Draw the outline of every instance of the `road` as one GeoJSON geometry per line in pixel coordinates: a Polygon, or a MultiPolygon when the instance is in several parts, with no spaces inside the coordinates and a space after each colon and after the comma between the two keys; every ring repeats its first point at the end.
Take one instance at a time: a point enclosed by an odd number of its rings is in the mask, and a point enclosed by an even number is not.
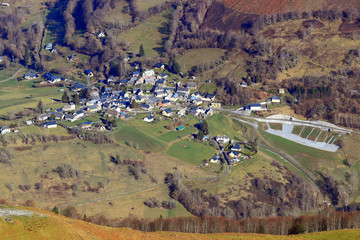
{"type": "Polygon", "coordinates": [[[19,70],[10,77],[4,80],[1,80],[0,82],[4,82],[8,81],[12,79],[15,79],[19,73],[20,71],[24,69],[24,67],[21,67],[19,70]]]}

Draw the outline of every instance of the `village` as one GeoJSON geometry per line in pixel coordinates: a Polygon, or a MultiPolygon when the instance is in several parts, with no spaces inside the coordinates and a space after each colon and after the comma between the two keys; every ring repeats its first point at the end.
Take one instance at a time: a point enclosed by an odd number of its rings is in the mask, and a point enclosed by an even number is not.
{"type": "MultiPolygon", "coordinates": [[[[125,79],[119,79],[111,76],[107,79],[98,80],[94,85],[89,82],[95,76],[89,68],[84,73],[88,79],[88,84],[75,82],[51,73],[45,73],[42,77],[33,72],[25,73],[23,77],[24,81],[29,80],[39,79],[36,85],[42,87],[52,87],[65,86],[57,90],[63,93],[62,99],[53,100],[64,104],[59,109],[45,108],[42,112],[30,119],[23,120],[26,127],[34,125],[48,129],[62,127],[66,129],[75,129],[79,131],[94,131],[107,132],[116,127],[116,119],[128,120],[139,114],[146,114],[141,120],[149,124],[164,119],[176,121],[182,117],[189,116],[202,120],[221,110],[221,104],[217,102],[213,94],[200,93],[197,89],[196,77],[189,78],[183,83],[174,78],[170,79],[166,64],[158,63],[151,69],[142,71],[139,63],[134,65],[134,71],[125,79]],[[96,121],[88,121],[93,115],[96,121]]],[[[221,146],[219,151],[199,167],[203,167],[209,163],[220,164],[226,162],[230,165],[236,164],[245,159],[251,158],[256,152],[256,150],[244,154],[245,143],[241,148],[238,143],[226,136],[214,136],[204,135],[200,141],[214,140],[221,146]],[[225,150],[226,154],[222,154],[221,147],[225,150]]],[[[267,110],[267,105],[259,104],[252,104],[241,109],[249,114],[253,111],[267,110]]],[[[15,123],[10,126],[4,126],[0,128],[1,135],[13,132],[20,132],[15,123]]],[[[174,131],[183,131],[185,127],[181,125],[176,125],[174,131]]],[[[280,101],[280,98],[274,98],[274,101],[280,101]]],[[[53,46],[45,46],[50,50],[53,46]]],[[[191,137],[196,138],[195,133],[191,137]]]]}

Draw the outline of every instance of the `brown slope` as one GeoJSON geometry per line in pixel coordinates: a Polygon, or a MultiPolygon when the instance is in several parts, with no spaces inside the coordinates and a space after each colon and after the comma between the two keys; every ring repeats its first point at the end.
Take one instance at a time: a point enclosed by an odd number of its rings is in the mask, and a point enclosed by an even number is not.
{"type": "Polygon", "coordinates": [[[244,13],[251,14],[266,14],[283,13],[291,11],[298,11],[317,10],[329,8],[333,8],[338,7],[344,10],[353,7],[360,8],[360,1],[356,0],[222,0],[223,4],[227,8],[244,13]]]}

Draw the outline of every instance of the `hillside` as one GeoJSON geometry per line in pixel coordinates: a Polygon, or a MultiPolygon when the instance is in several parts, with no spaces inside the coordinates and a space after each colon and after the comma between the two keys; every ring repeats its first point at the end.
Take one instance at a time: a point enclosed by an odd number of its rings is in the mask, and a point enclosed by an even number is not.
{"type": "Polygon", "coordinates": [[[259,0],[255,1],[251,0],[221,0],[226,8],[229,8],[241,12],[249,14],[270,14],[283,13],[293,11],[300,11],[319,10],[328,8],[329,9],[336,7],[344,10],[350,7],[354,7],[359,8],[360,4],[357,0],[349,0],[345,1],[341,0],[282,0],[259,0]]]}
{"type": "Polygon", "coordinates": [[[332,239],[337,240],[346,239],[348,240],[360,238],[360,230],[343,230],[315,233],[301,235],[285,236],[257,234],[234,234],[228,233],[206,234],[197,234],[166,232],[156,232],[146,233],[125,228],[119,228],[119,229],[100,226],[81,221],[68,218],[46,211],[26,208],[1,206],[0,211],[1,216],[0,219],[0,239],[9,240],[25,239],[30,240],[34,239],[38,240],[47,239],[59,239],[75,240],[79,239],[124,240],[140,239],[145,240],[166,240],[178,239],[187,240],[196,240],[224,239],[241,240],[264,239],[270,240],[274,239],[285,239],[290,240],[295,239],[299,240],[314,239],[332,239]],[[7,214],[3,214],[6,210],[7,214]]]}

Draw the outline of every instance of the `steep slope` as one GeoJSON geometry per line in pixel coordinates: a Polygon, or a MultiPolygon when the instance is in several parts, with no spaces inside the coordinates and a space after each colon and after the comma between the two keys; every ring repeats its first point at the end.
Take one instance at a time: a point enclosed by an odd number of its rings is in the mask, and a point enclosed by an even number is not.
{"type": "Polygon", "coordinates": [[[246,239],[333,239],[358,239],[360,236],[360,230],[343,230],[292,236],[283,236],[252,234],[226,234],[222,233],[216,234],[194,234],[167,232],[162,232],[146,233],[125,228],[118,229],[100,226],[81,221],[68,218],[42,210],[8,207],[2,206],[0,210],[0,239],[34,239],[38,240],[47,239],[65,239],[69,240],[84,239],[104,239],[129,240],[136,239],[153,240],[190,239],[206,240],[211,239],[231,239],[235,240],[246,239]],[[4,209],[7,209],[7,214],[4,214],[4,209]]]}

